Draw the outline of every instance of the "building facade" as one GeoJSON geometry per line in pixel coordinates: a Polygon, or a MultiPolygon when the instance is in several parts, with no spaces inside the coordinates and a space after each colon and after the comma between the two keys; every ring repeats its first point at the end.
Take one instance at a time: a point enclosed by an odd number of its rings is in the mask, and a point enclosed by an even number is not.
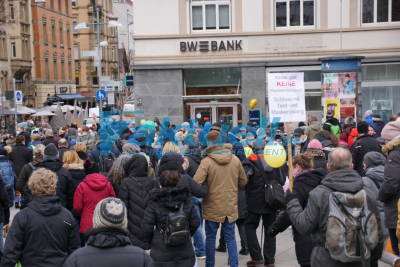
{"type": "Polygon", "coordinates": [[[94,96],[96,91],[100,88],[97,68],[94,60],[95,56],[90,55],[90,51],[94,52],[97,58],[96,48],[98,45],[96,32],[100,30],[100,42],[105,45],[101,45],[101,76],[116,80],[118,76],[118,53],[117,28],[108,26],[109,21],[117,19],[112,14],[112,0],[99,0],[95,1],[87,0],[72,0],[72,13],[74,18],[73,22],[74,26],[84,22],[89,26],[88,29],[73,29],[74,39],[75,77],[77,92],[85,96],[94,96]],[[93,4],[94,1],[99,9],[99,28],[96,27],[96,9],[93,4]]]}
{"type": "Polygon", "coordinates": [[[72,94],[76,93],[75,78],[75,64],[73,58],[73,38],[72,27],[73,21],[72,14],[71,1],[67,0],[52,0],[42,3],[32,2],[32,20],[33,42],[33,82],[34,92],[33,99],[36,106],[43,106],[49,96],[61,94],[72,94]]]}
{"type": "Polygon", "coordinates": [[[11,88],[11,78],[12,80],[11,71],[11,66],[9,49],[8,32],[8,27],[7,27],[9,20],[9,9],[8,0],[0,2],[0,92],[1,90],[0,97],[0,101],[1,109],[6,109],[10,108],[10,103],[7,103],[5,96],[5,92],[11,88]]]}
{"type": "Polygon", "coordinates": [[[399,1],[357,0],[330,1],[326,0],[205,0],[136,0],[134,4],[135,50],[134,63],[136,109],[144,111],[144,118],[169,117],[175,124],[189,119],[207,120],[235,125],[247,122],[251,116],[248,103],[253,98],[258,99],[258,108],[268,116],[267,74],[273,72],[304,72],[305,90],[307,115],[322,116],[324,67],[321,57],[356,56],[362,65],[356,72],[358,110],[363,112],[384,104],[388,114],[400,112],[400,25],[400,10],[399,1]]]}

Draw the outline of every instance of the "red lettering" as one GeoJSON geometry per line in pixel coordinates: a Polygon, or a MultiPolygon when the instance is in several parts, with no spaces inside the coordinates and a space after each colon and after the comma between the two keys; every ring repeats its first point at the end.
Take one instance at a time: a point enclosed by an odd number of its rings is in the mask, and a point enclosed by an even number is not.
{"type": "Polygon", "coordinates": [[[296,85],[296,81],[288,81],[290,82],[284,81],[277,81],[277,86],[283,86],[281,87],[286,86],[295,87],[296,85]]]}

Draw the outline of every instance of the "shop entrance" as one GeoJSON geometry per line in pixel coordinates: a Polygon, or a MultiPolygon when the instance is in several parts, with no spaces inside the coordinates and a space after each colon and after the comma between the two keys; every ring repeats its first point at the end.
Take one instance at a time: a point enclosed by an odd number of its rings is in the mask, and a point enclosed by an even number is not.
{"type": "Polygon", "coordinates": [[[190,107],[190,118],[197,120],[204,123],[208,121],[212,123],[218,122],[225,125],[229,125],[231,127],[238,126],[238,106],[239,102],[220,102],[212,101],[207,103],[187,103],[190,107]]]}

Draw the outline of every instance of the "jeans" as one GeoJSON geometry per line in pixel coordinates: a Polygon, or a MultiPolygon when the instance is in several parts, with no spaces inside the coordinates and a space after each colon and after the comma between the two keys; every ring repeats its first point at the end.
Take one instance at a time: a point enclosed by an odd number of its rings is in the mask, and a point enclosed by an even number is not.
{"type": "Polygon", "coordinates": [[[264,260],[266,264],[275,264],[276,242],[275,237],[271,237],[268,233],[269,228],[275,220],[276,214],[257,214],[249,212],[245,222],[246,232],[249,252],[252,260],[260,261],[264,260]],[[256,232],[261,218],[262,218],[264,229],[264,238],[263,253],[261,252],[261,248],[258,240],[256,232]]]}
{"type": "Polygon", "coordinates": [[[0,226],[0,251],[3,252],[4,245],[3,234],[3,223],[1,223],[0,226]]]}
{"type": "MultiPolygon", "coordinates": [[[[219,226],[219,223],[210,221],[205,221],[206,241],[206,267],[215,267],[215,255],[216,237],[219,226]]],[[[235,235],[235,222],[229,223],[227,219],[222,224],[222,229],[223,229],[228,251],[229,259],[229,263],[230,267],[238,267],[238,256],[235,235]]]]}
{"type": "Polygon", "coordinates": [[[194,204],[195,210],[196,213],[200,220],[200,224],[198,228],[193,236],[193,242],[195,250],[195,253],[197,257],[205,256],[205,244],[204,235],[203,231],[202,224],[203,219],[201,215],[201,209],[199,204],[194,204]]]}
{"type": "MultiPolygon", "coordinates": [[[[237,226],[240,238],[241,248],[244,249],[248,249],[246,232],[245,225],[245,219],[238,219],[236,222],[236,226],[237,226]]],[[[226,245],[223,230],[221,229],[220,233],[219,246],[225,248],[226,248],[226,245]]]]}

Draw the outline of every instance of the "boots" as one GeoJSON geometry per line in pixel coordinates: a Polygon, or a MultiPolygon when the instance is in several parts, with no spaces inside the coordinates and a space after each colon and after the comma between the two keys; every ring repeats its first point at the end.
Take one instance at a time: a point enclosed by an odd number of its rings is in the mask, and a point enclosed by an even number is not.
{"type": "Polygon", "coordinates": [[[249,253],[248,249],[246,247],[242,247],[240,251],[239,252],[240,255],[248,255],[249,253]]]}
{"type": "Polygon", "coordinates": [[[226,246],[226,245],[219,244],[219,245],[216,250],[218,252],[226,252],[227,251],[226,246]]]}
{"type": "Polygon", "coordinates": [[[260,260],[262,261],[251,260],[247,262],[247,267],[264,267],[264,261],[260,260]]]}

